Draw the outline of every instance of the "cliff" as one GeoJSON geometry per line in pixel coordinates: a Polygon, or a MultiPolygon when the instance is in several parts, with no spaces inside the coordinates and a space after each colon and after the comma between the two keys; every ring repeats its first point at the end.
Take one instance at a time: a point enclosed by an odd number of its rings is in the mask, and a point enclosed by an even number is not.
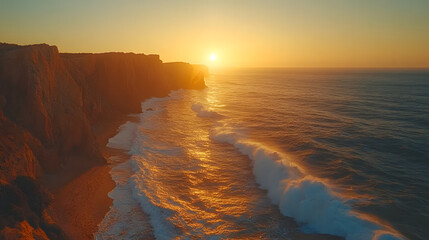
{"type": "Polygon", "coordinates": [[[0,44],[0,108],[1,140],[0,179],[9,180],[16,176],[15,171],[33,177],[41,174],[54,172],[59,169],[66,160],[60,157],[66,154],[82,154],[89,157],[94,165],[103,161],[91,130],[91,125],[106,120],[114,113],[128,113],[140,111],[140,103],[146,98],[166,95],[169,91],[181,88],[204,88],[204,71],[186,63],[169,63],[163,64],[158,55],[150,55],[126,53],[80,54],[61,54],[55,46],[41,45],[20,46],[9,44],[0,44]],[[6,160],[16,158],[29,160],[19,166],[11,166],[23,161],[6,160]]]}
{"type": "Polygon", "coordinates": [[[24,46],[0,43],[0,182],[9,183],[21,175],[42,180],[46,174],[54,174],[72,167],[85,168],[105,162],[101,154],[92,131],[92,127],[118,113],[131,113],[141,111],[140,104],[144,99],[154,96],[165,96],[169,91],[181,88],[197,89],[204,88],[204,67],[191,65],[187,63],[163,63],[157,55],[126,53],[80,54],[59,53],[57,47],[44,44],[24,46]]]}

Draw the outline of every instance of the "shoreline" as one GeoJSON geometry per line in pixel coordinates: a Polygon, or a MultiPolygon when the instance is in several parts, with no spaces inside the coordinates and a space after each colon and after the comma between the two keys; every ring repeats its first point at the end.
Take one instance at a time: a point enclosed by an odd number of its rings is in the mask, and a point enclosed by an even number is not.
{"type": "MultiPolygon", "coordinates": [[[[95,238],[101,224],[111,208],[114,200],[107,195],[117,186],[112,178],[110,172],[113,166],[119,163],[109,163],[109,157],[116,156],[123,160],[127,160],[129,155],[123,150],[107,147],[108,140],[119,132],[119,127],[128,121],[135,122],[137,117],[130,115],[116,115],[115,118],[97,125],[93,127],[93,131],[103,156],[106,160],[106,164],[93,166],[84,170],[78,169],[80,173],[75,173],[73,178],[63,185],[57,184],[56,189],[51,189],[54,196],[52,203],[48,211],[53,219],[64,232],[69,239],[74,240],[87,240],[95,238]]],[[[300,231],[298,226],[294,226],[295,222],[292,220],[291,236],[295,239],[300,240],[340,240],[344,238],[327,234],[309,233],[305,233],[300,231]]],[[[58,178],[70,178],[71,175],[67,176],[63,176],[59,175],[58,178]]],[[[68,180],[60,179],[59,182],[68,180]]]]}
{"type": "MultiPolygon", "coordinates": [[[[107,194],[116,186],[109,173],[111,169],[108,163],[109,151],[106,147],[107,140],[116,133],[120,125],[129,119],[128,114],[141,112],[141,102],[153,96],[166,96],[170,91],[183,88],[188,89],[202,89],[206,87],[204,77],[207,73],[207,67],[183,62],[164,63],[157,54],[141,54],[117,52],[99,53],[60,53],[58,47],[45,44],[24,45],[0,43],[0,78],[4,87],[0,89],[0,124],[4,130],[0,135],[0,181],[10,183],[19,176],[26,176],[35,179],[54,196],[50,201],[50,206],[43,206],[47,216],[26,206],[32,204],[34,194],[20,202],[17,211],[6,211],[3,222],[13,227],[22,220],[33,222],[33,218],[42,219],[42,223],[58,225],[70,239],[91,239],[112,203],[107,194]],[[21,214],[21,210],[25,212],[32,210],[27,214],[21,214]]],[[[49,227],[45,230],[40,228],[40,232],[57,234],[57,226],[49,227]]],[[[26,229],[17,229],[17,233],[27,234],[26,229]]],[[[11,209],[14,202],[10,201],[5,209],[11,209]]]]}
{"type": "MultiPolygon", "coordinates": [[[[113,166],[128,159],[129,155],[123,150],[107,147],[108,140],[119,132],[119,127],[128,121],[135,122],[137,117],[130,114],[119,114],[108,121],[98,124],[92,129],[100,148],[101,153],[106,160],[106,164],[89,167],[83,170],[76,167],[70,174],[63,175],[59,174],[55,176],[50,176],[51,180],[59,180],[56,184],[50,184],[51,191],[54,196],[53,200],[48,210],[49,214],[55,222],[64,232],[69,240],[87,240],[94,239],[105,217],[109,212],[114,200],[107,195],[116,187],[116,183],[112,178],[110,172],[113,166]],[[115,156],[123,161],[113,163],[108,161],[111,156],[115,156]]],[[[300,231],[294,220],[291,219],[291,238],[299,240],[341,240],[345,238],[327,234],[311,233],[305,233],[300,231]]]]}
{"type": "Polygon", "coordinates": [[[84,171],[77,169],[67,176],[59,174],[55,176],[50,176],[51,185],[50,189],[54,196],[53,200],[49,208],[49,212],[53,219],[71,240],[76,239],[93,239],[98,230],[98,226],[103,220],[105,216],[109,211],[113,201],[107,194],[113,190],[116,185],[110,176],[111,165],[108,161],[109,157],[119,154],[124,154],[121,151],[107,147],[108,140],[115,135],[122,124],[133,119],[133,117],[123,114],[119,114],[112,119],[96,125],[92,129],[104,158],[106,159],[106,163],[102,165],[96,165],[91,167],[87,167],[84,171]]]}
{"type": "MultiPolygon", "coordinates": [[[[119,132],[119,127],[128,121],[135,122],[137,117],[130,114],[119,114],[112,119],[94,126],[92,130],[98,143],[103,156],[106,160],[106,164],[89,167],[84,170],[75,168],[75,172],[64,176],[60,174],[51,178],[51,180],[58,177],[59,183],[50,185],[54,197],[48,211],[50,215],[55,222],[64,232],[70,240],[87,240],[94,239],[105,217],[110,210],[114,200],[107,195],[117,186],[110,174],[112,167],[121,162],[109,162],[110,157],[115,156],[124,161],[128,159],[129,155],[123,150],[107,147],[108,140],[119,132]],[[67,181],[64,185],[61,181],[67,181]]],[[[311,233],[305,233],[300,231],[294,220],[291,219],[291,238],[299,240],[341,240],[345,238],[327,234],[311,233]]]]}

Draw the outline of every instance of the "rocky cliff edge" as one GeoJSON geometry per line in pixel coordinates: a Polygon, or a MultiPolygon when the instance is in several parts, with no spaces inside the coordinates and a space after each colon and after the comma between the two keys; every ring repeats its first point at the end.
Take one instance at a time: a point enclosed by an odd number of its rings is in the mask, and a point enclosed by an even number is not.
{"type": "MultiPolygon", "coordinates": [[[[41,180],[45,175],[54,174],[60,171],[66,171],[69,166],[88,167],[105,163],[97,144],[91,127],[101,122],[109,120],[110,116],[141,111],[140,104],[144,99],[155,96],[165,96],[172,90],[181,88],[192,89],[200,89],[205,87],[204,78],[208,71],[204,66],[185,63],[163,63],[157,55],[126,53],[77,54],[59,53],[57,47],[44,44],[23,46],[0,43],[0,183],[4,186],[14,181],[19,175],[41,180]]],[[[0,228],[10,227],[6,221],[0,228]]],[[[21,227],[29,224],[21,222],[21,227]]]]}

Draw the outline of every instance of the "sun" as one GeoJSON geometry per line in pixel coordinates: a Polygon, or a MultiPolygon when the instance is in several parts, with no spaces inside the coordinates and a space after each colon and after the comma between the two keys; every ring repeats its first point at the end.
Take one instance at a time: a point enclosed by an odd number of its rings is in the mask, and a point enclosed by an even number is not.
{"type": "Polygon", "coordinates": [[[210,60],[212,61],[216,61],[217,58],[215,54],[213,52],[210,56],[210,60]]]}

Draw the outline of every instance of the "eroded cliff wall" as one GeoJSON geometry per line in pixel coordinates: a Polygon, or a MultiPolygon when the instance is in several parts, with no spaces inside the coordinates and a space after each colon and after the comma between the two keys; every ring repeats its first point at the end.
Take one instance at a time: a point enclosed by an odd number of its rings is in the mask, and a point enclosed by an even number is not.
{"type": "Polygon", "coordinates": [[[125,113],[140,112],[140,102],[151,96],[164,96],[171,90],[182,88],[204,88],[204,71],[187,63],[173,63],[163,64],[158,55],[150,55],[126,53],[80,54],[59,54],[57,47],[44,44],[39,45],[21,46],[10,44],[0,44],[0,180],[9,181],[18,175],[25,175],[34,177],[41,176],[45,173],[53,173],[67,166],[64,156],[70,154],[86,156],[74,159],[85,159],[88,166],[104,162],[90,126],[106,120],[115,113],[125,113]]]}
{"type": "Polygon", "coordinates": [[[85,168],[105,162],[92,131],[92,126],[111,119],[115,115],[142,111],[140,107],[143,100],[150,97],[167,95],[169,91],[181,88],[204,88],[204,67],[191,65],[186,63],[173,63],[163,64],[158,55],[150,55],[126,53],[80,54],[59,54],[57,47],[44,44],[25,46],[0,43],[0,238],[41,239],[64,239],[65,236],[59,227],[50,221],[45,209],[49,203],[48,193],[45,194],[39,180],[47,174],[58,175],[73,168],[85,168]]]}
{"type": "MultiPolygon", "coordinates": [[[[2,109],[5,119],[16,124],[17,128],[21,128],[42,144],[29,146],[42,168],[42,172],[53,172],[61,166],[61,155],[73,152],[91,156],[94,162],[101,162],[102,159],[91,133],[89,122],[83,111],[82,90],[70,74],[60,56],[56,47],[45,45],[20,46],[12,45],[3,45],[0,49],[0,95],[2,99],[2,109]]],[[[11,135],[17,142],[17,136],[11,135]]],[[[2,150],[7,152],[10,150],[2,150]]]]}

